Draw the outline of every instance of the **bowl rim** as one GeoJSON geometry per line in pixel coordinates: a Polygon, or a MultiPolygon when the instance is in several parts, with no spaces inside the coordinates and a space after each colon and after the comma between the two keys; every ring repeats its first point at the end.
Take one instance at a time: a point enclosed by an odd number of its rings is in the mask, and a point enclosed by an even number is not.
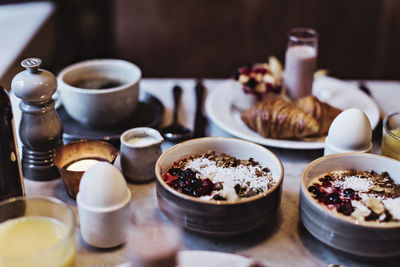
{"type": "Polygon", "coordinates": [[[247,203],[266,197],[280,187],[283,181],[284,174],[284,170],[283,165],[280,159],[271,151],[265,147],[250,141],[240,139],[231,137],[202,137],[188,140],[180,143],[170,148],[161,155],[158,159],[155,166],[156,180],[162,187],[171,193],[177,196],[186,200],[204,204],[220,206],[229,206],[247,203]],[[269,189],[265,192],[251,197],[239,199],[239,200],[232,202],[217,200],[212,199],[208,200],[201,199],[181,193],[175,190],[168,185],[162,178],[162,175],[156,170],[160,169],[160,163],[163,158],[169,153],[177,148],[178,148],[192,142],[198,142],[202,140],[223,140],[237,142],[247,143],[253,146],[258,147],[265,151],[272,156],[278,165],[281,173],[280,177],[278,177],[275,184],[269,189]]]}
{"type": "MultiPolygon", "coordinates": [[[[307,188],[308,184],[305,183],[306,175],[310,170],[313,167],[318,163],[324,161],[328,161],[333,158],[353,157],[355,156],[364,157],[379,158],[383,160],[393,161],[400,164],[400,162],[394,159],[384,156],[375,154],[360,152],[352,152],[348,153],[341,153],[333,154],[321,157],[316,159],[307,165],[304,169],[301,176],[300,189],[300,193],[299,197],[301,200],[301,194],[303,194],[305,198],[312,206],[317,208],[318,210],[326,215],[330,218],[339,221],[343,223],[347,223],[359,227],[369,229],[391,229],[400,227],[400,222],[381,223],[379,222],[357,222],[350,218],[331,212],[324,206],[318,204],[308,191],[307,188]]],[[[299,208],[302,209],[304,204],[300,203],[299,208]]]]}
{"type": "MultiPolygon", "coordinates": [[[[66,148],[67,147],[74,146],[78,144],[85,143],[95,143],[99,144],[112,148],[112,155],[113,161],[112,159],[111,163],[115,163],[114,162],[118,156],[119,152],[117,148],[113,145],[107,142],[100,140],[93,140],[85,139],[81,139],[79,140],[75,140],[61,146],[54,151],[53,156],[53,161],[56,166],[56,167],[61,169],[65,167],[64,166],[60,166],[56,163],[54,159],[56,159],[61,152],[61,150],[66,148]]],[[[68,170],[68,171],[76,173],[83,173],[83,171],[78,171],[68,170]]]]}
{"type": "Polygon", "coordinates": [[[61,70],[57,76],[57,81],[59,84],[58,88],[60,88],[60,84],[64,85],[63,86],[62,90],[68,89],[69,90],[86,94],[91,95],[96,94],[94,95],[105,94],[124,90],[133,85],[138,84],[142,77],[142,71],[138,66],[131,62],[126,60],[109,58],[99,58],[97,59],[91,59],[78,62],[72,64],[67,66],[61,70]],[[134,81],[123,84],[115,87],[102,89],[89,89],[76,87],[71,85],[64,81],[64,76],[69,72],[78,68],[103,65],[105,64],[117,66],[115,65],[123,65],[127,66],[138,73],[137,77],[134,81]]]}

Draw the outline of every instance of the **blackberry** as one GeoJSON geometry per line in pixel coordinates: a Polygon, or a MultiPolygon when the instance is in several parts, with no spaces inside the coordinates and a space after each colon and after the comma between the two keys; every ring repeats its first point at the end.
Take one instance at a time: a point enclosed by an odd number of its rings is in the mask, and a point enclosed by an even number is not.
{"type": "Polygon", "coordinates": [[[211,194],[212,190],[213,190],[214,186],[213,182],[209,179],[207,178],[201,182],[201,185],[197,188],[196,192],[196,196],[200,196],[207,195],[211,194]]]}
{"type": "Polygon", "coordinates": [[[195,191],[193,188],[189,187],[184,187],[181,192],[188,195],[195,196],[196,196],[195,191]]]}
{"type": "Polygon", "coordinates": [[[355,192],[354,190],[350,188],[346,188],[346,190],[345,188],[343,192],[344,196],[352,197],[350,196],[352,196],[356,193],[355,192]]]}
{"type": "Polygon", "coordinates": [[[330,194],[329,194],[327,199],[330,203],[328,204],[340,204],[342,201],[339,194],[335,192],[330,194]]]}
{"type": "Polygon", "coordinates": [[[185,170],[181,173],[180,177],[181,176],[182,176],[186,178],[189,178],[196,177],[196,172],[189,168],[185,170]]]}
{"type": "Polygon", "coordinates": [[[253,89],[254,89],[257,84],[257,82],[254,78],[250,78],[245,85],[253,89]]]}
{"type": "Polygon", "coordinates": [[[317,194],[318,191],[319,193],[319,189],[315,186],[309,186],[308,188],[308,192],[312,193],[313,194],[317,194]]]}
{"type": "Polygon", "coordinates": [[[327,175],[325,175],[325,176],[319,179],[319,181],[323,182],[326,181],[333,181],[333,178],[331,176],[327,175]]]}

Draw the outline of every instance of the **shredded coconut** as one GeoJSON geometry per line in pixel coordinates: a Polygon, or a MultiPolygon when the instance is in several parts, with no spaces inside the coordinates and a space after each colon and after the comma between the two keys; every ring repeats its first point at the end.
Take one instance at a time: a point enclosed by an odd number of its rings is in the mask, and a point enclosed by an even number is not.
{"type": "Polygon", "coordinates": [[[256,169],[260,170],[260,167],[239,165],[235,167],[218,167],[215,161],[210,160],[206,158],[197,158],[188,162],[185,168],[190,168],[195,170],[199,172],[199,178],[208,178],[215,183],[218,182],[222,182],[224,185],[224,189],[226,186],[233,188],[237,184],[254,188],[262,188],[265,192],[268,188],[268,180],[273,178],[270,174],[263,176],[258,176],[256,173],[256,169]]]}
{"type": "Polygon", "coordinates": [[[367,178],[363,178],[356,176],[349,176],[351,177],[347,177],[343,180],[336,180],[334,184],[336,185],[334,186],[340,186],[343,188],[350,188],[357,191],[362,192],[366,192],[371,188],[375,185],[374,184],[371,180],[367,178]]]}

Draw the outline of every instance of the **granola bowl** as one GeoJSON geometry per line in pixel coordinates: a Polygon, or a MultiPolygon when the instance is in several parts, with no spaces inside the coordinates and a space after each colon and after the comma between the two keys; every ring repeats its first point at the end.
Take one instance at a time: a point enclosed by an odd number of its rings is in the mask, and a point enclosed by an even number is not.
{"type": "Polygon", "coordinates": [[[280,206],[283,175],[283,165],[276,155],[266,148],[251,142],[233,138],[213,137],[207,137],[189,140],[174,146],[161,155],[155,166],[157,199],[160,209],[175,223],[187,229],[204,234],[219,236],[224,236],[242,233],[261,227],[273,224],[280,206]],[[240,176],[247,180],[240,180],[240,176]]]}
{"type": "Polygon", "coordinates": [[[366,153],[342,153],[322,157],[312,162],[304,169],[301,180],[300,197],[300,220],[307,230],[318,240],[340,251],[363,258],[382,258],[400,256],[400,162],[387,157],[366,153]]]}

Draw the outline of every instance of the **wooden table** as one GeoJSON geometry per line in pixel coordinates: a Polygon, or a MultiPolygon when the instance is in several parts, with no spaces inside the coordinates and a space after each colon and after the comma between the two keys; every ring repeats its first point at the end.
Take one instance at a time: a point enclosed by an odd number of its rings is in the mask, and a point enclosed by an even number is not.
{"type": "MultiPolygon", "coordinates": [[[[277,225],[272,228],[250,233],[246,236],[219,239],[206,237],[183,230],[183,249],[190,250],[207,250],[233,253],[246,256],[260,260],[268,266],[326,266],[330,264],[341,264],[347,266],[394,266],[398,261],[370,262],[356,259],[328,247],[311,236],[299,222],[299,189],[301,173],[308,163],[323,155],[323,150],[289,150],[274,148],[270,148],[283,162],[285,172],[281,208],[277,225]]],[[[172,97],[171,88],[178,83],[184,89],[180,118],[188,127],[192,127],[194,118],[195,99],[193,79],[144,79],[141,84],[141,90],[151,93],[162,101],[166,109],[164,123],[168,124],[172,118],[172,97]]],[[[124,246],[113,249],[95,249],[89,247],[82,241],[77,223],[76,235],[78,248],[77,266],[88,266],[101,263],[113,266],[124,262],[126,258],[126,252],[124,246]]],[[[370,89],[373,97],[383,112],[388,113],[400,109],[398,105],[400,98],[400,82],[390,81],[368,81],[367,84],[370,89]]],[[[24,179],[28,195],[39,195],[54,196],[68,203],[77,214],[76,202],[68,196],[60,179],[47,182],[36,182],[24,179]]],[[[133,209],[139,208],[137,203],[145,203],[157,209],[155,194],[155,182],[142,185],[129,184],[132,194],[132,205],[133,209]]],[[[207,135],[214,136],[231,136],[211,122],[207,135]]],[[[205,80],[205,85],[209,90],[213,90],[222,84],[226,80],[205,80]]],[[[374,146],[373,153],[380,154],[380,140],[374,140],[374,146]]],[[[19,120],[19,111],[16,106],[15,98],[13,98],[14,109],[17,125],[19,120]]],[[[173,145],[167,142],[162,145],[164,151],[173,145]]]]}

